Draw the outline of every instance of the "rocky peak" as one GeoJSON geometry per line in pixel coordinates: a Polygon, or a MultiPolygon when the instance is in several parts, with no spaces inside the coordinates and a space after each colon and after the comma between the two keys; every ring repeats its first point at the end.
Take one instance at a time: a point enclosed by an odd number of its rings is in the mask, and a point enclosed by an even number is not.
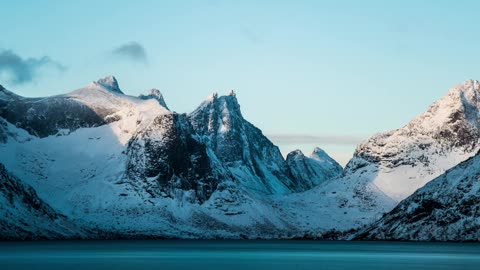
{"type": "Polygon", "coordinates": [[[298,158],[304,158],[305,156],[301,150],[297,149],[298,150],[291,151],[291,152],[287,154],[287,158],[286,159],[287,161],[291,159],[298,158]]]}
{"type": "Polygon", "coordinates": [[[117,79],[113,76],[112,77],[111,75],[104,78],[100,79],[92,83],[98,86],[102,87],[107,90],[114,93],[123,94],[123,93],[119,87],[117,79]]]}
{"type": "Polygon", "coordinates": [[[279,194],[302,190],[291,178],[287,165],[278,148],[262,134],[260,130],[243,118],[238,101],[234,93],[224,96],[219,96],[214,93],[195,110],[188,116],[193,128],[198,135],[198,138],[212,149],[217,158],[226,165],[234,175],[243,175],[243,179],[239,179],[247,187],[268,193],[279,194]]]}
{"type": "Polygon", "coordinates": [[[192,121],[192,125],[197,129],[203,130],[201,133],[215,133],[219,132],[224,133],[230,131],[232,127],[241,125],[244,120],[240,110],[240,106],[235,95],[219,96],[215,91],[194,111],[189,116],[192,121]]]}
{"type": "Polygon", "coordinates": [[[155,89],[152,89],[145,94],[142,94],[138,97],[145,100],[150,99],[154,99],[158,101],[160,105],[162,105],[164,108],[169,109],[165,101],[163,96],[159,90],[154,88],[155,89]]]}

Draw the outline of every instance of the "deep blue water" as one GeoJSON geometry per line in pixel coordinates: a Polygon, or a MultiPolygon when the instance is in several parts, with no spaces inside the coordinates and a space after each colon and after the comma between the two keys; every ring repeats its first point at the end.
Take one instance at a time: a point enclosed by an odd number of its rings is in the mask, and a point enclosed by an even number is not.
{"type": "Polygon", "coordinates": [[[392,269],[480,269],[480,244],[376,242],[330,242],[308,241],[153,241],[99,241],[35,242],[0,242],[0,269],[129,269],[156,269],[160,270],[173,269],[213,269],[232,270],[273,269],[277,270],[290,269],[392,269]]]}

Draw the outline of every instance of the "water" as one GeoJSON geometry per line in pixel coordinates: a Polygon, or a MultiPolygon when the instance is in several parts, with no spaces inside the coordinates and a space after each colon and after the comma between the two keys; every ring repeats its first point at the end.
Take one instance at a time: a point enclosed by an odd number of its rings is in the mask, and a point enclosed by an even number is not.
{"type": "Polygon", "coordinates": [[[279,270],[288,269],[386,269],[390,270],[399,269],[480,269],[480,244],[413,243],[391,242],[330,242],[308,241],[155,241],[80,241],[58,242],[0,242],[0,269],[111,269],[155,269],[159,270],[176,269],[236,270],[271,269],[279,270]]]}

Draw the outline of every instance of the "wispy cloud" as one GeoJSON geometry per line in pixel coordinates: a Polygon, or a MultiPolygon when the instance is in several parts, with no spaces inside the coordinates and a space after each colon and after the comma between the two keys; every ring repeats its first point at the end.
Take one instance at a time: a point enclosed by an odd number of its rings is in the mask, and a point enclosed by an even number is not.
{"type": "Polygon", "coordinates": [[[274,143],[279,144],[289,145],[294,144],[313,144],[324,145],[328,144],[343,145],[356,145],[363,141],[364,138],[357,137],[353,136],[345,136],[341,135],[337,136],[329,135],[316,135],[294,134],[267,134],[267,137],[271,139],[274,143]]]}
{"type": "Polygon", "coordinates": [[[6,80],[10,83],[15,84],[22,84],[26,83],[31,82],[36,79],[39,73],[40,69],[45,68],[51,68],[62,72],[66,70],[66,67],[56,61],[52,60],[49,56],[45,56],[38,58],[31,57],[29,58],[23,58],[11,50],[0,49],[0,75],[6,80]]]}
{"type": "Polygon", "coordinates": [[[112,50],[111,54],[114,56],[119,57],[136,62],[145,63],[147,63],[147,54],[145,49],[142,45],[137,42],[131,42],[122,45],[112,50]]]}

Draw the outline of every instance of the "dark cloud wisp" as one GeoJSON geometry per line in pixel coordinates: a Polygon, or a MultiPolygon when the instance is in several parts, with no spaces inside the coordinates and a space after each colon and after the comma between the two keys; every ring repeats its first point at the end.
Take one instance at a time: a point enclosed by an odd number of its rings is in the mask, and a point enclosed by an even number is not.
{"type": "Polygon", "coordinates": [[[59,71],[65,71],[67,68],[58,62],[53,60],[49,57],[45,56],[38,58],[23,58],[11,50],[0,49],[0,74],[6,73],[8,82],[14,84],[21,84],[31,82],[37,77],[40,69],[45,68],[51,68],[55,69],[59,71]]]}
{"type": "Polygon", "coordinates": [[[291,134],[267,134],[267,137],[271,139],[274,143],[279,144],[320,144],[324,145],[324,144],[347,145],[356,145],[363,141],[363,139],[358,137],[350,136],[317,136],[313,135],[291,134]]]}
{"type": "Polygon", "coordinates": [[[136,42],[129,42],[131,43],[124,44],[114,49],[111,53],[115,56],[120,57],[137,62],[146,63],[147,61],[147,54],[145,48],[140,44],[136,42]]]}

